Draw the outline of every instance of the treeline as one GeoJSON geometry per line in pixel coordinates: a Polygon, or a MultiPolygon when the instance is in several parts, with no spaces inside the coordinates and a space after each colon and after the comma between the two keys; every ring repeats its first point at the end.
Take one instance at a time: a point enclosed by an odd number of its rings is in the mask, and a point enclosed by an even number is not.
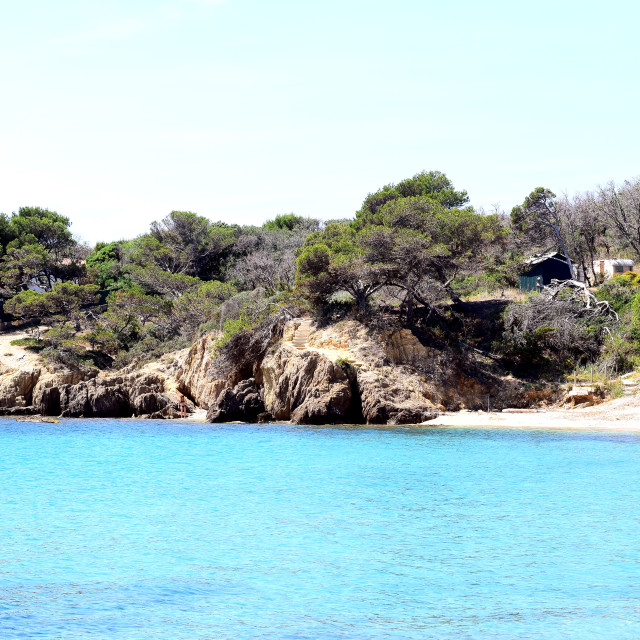
{"type": "Polygon", "coordinates": [[[152,223],[150,232],[132,240],[98,244],[91,250],[78,244],[69,232],[70,221],[57,213],[38,208],[23,208],[10,217],[3,215],[4,229],[0,275],[5,315],[25,321],[38,321],[52,327],[43,336],[44,355],[50,359],[80,366],[98,353],[115,357],[119,366],[135,358],[148,357],[188,344],[200,330],[246,325],[259,315],[255,308],[266,307],[267,300],[292,293],[295,284],[296,254],[310,232],[319,228],[319,222],[290,214],[281,215],[259,227],[215,223],[194,213],[173,211],[161,221],[152,223]]]}
{"type": "MultiPolygon", "coordinates": [[[[640,253],[640,182],[610,185],[594,193],[558,198],[549,190],[538,188],[508,215],[499,211],[490,214],[470,208],[466,191],[457,190],[444,174],[431,170],[367,195],[355,218],[326,222],[286,213],[258,227],[215,222],[191,212],[174,211],[135,239],[98,244],[92,249],[78,244],[71,235],[69,219],[55,212],[30,206],[10,215],[0,214],[0,283],[5,317],[44,323],[49,329],[33,344],[48,358],[72,366],[110,363],[119,366],[188,345],[202,331],[221,330],[220,344],[239,331],[249,329],[282,307],[335,319],[351,314],[412,325],[459,345],[464,328],[453,321],[464,313],[464,300],[483,290],[499,294],[516,285],[523,259],[536,252],[561,250],[580,267],[594,286],[598,279],[592,263],[601,256],[637,258],[640,253]]],[[[527,361],[518,355],[517,322],[510,323],[508,335],[491,347],[522,366],[527,361]]],[[[557,348],[542,344],[550,332],[534,326],[522,343],[551,352],[557,348]]],[[[604,338],[598,334],[596,350],[603,348],[604,338]]]]}

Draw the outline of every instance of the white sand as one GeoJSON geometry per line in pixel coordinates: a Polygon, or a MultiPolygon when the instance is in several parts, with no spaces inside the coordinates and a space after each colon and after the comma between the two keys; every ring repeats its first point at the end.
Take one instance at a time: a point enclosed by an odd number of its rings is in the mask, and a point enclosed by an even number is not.
{"type": "MultiPolygon", "coordinates": [[[[39,367],[41,362],[40,357],[37,353],[25,349],[19,346],[11,345],[11,341],[18,339],[32,337],[23,331],[9,331],[11,332],[0,333],[0,374],[23,369],[35,368],[39,367]]],[[[47,330],[43,328],[42,331],[47,330]]]]}
{"type": "Polygon", "coordinates": [[[516,413],[489,412],[477,411],[448,412],[424,424],[430,426],[469,427],[474,428],[513,428],[558,429],[609,430],[640,431],[640,398],[635,396],[626,396],[591,407],[571,409],[551,409],[544,411],[516,413]]]}

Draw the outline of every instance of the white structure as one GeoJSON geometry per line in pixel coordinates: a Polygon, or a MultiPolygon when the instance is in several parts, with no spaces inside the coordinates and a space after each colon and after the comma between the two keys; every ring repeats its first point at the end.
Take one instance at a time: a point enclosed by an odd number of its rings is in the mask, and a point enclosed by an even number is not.
{"type": "Polygon", "coordinates": [[[634,261],[630,259],[603,259],[594,261],[593,266],[596,275],[600,275],[605,279],[611,278],[615,275],[621,274],[633,270],[634,265],[634,261]]]}

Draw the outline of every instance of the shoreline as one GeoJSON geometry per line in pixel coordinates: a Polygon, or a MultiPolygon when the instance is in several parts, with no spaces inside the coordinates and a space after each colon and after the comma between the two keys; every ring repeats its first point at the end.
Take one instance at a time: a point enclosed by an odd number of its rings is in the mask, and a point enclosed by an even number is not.
{"type": "MultiPolygon", "coordinates": [[[[373,428],[422,428],[437,429],[441,428],[510,430],[562,430],[578,432],[625,432],[640,433],[640,411],[593,411],[596,407],[585,409],[557,409],[523,412],[494,412],[462,410],[458,412],[444,412],[435,419],[419,424],[393,425],[379,424],[346,424],[302,425],[298,426],[326,427],[373,428]]],[[[252,424],[263,426],[277,425],[290,426],[296,424],[289,421],[279,421],[260,423],[229,422],[211,423],[206,422],[206,414],[203,410],[184,419],[179,418],[162,420],[162,422],[174,422],[215,426],[252,424]]],[[[45,423],[59,423],[69,420],[77,421],[92,420],[139,420],[139,418],[66,418],[43,416],[5,416],[0,417],[24,422],[45,423]]]]}
{"type": "Polygon", "coordinates": [[[553,407],[526,411],[511,410],[506,412],[468,411],[445,412],[429,423],[436,426],[483,428],[561,429],[574,430],[629,431],[640,432],[640,397],[634,394],[606,401],[594,406],[573,408],[553,407]]]}

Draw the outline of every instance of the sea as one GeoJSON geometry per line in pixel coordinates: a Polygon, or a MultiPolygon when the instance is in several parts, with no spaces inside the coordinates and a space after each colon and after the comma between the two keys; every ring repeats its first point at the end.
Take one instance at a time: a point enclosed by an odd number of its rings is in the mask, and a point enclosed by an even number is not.
{"type": "Polygon", "coordinates": [[[185,421],[63,420],[58,424],[21,422],[3,417],[0,422],[0,639],[124,640],[325,639],[635,639],[640,638],[640,436],[622,432],[405,427],[319,427],[280,425],[211,425],[185,421]]]}

